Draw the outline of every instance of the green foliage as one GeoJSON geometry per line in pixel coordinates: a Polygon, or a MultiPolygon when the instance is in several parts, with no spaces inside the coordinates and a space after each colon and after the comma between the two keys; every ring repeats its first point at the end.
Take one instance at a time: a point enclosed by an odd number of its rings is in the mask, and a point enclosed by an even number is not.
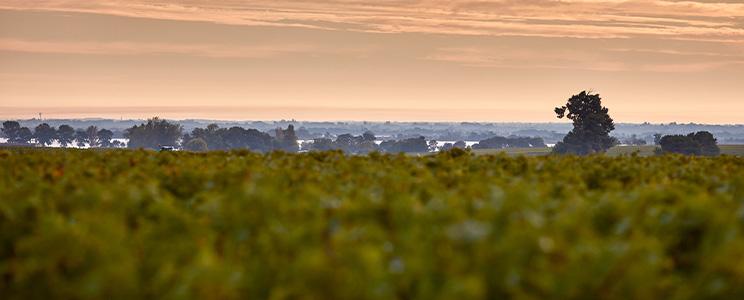
{"type": "Polygon", "coordinates": [[[430,156],[383,155],[346,156],[338,152],[283,153],[221,152],[200,153],[112,150],[16,149],[0,151],[0,295],[5,299],[510,299],[742,299],[744,290],[744,157],[695,157],[668,155],[656,157],[556,156],[533,157],[497,155],[477,156],[459,149],[430,156]]]}

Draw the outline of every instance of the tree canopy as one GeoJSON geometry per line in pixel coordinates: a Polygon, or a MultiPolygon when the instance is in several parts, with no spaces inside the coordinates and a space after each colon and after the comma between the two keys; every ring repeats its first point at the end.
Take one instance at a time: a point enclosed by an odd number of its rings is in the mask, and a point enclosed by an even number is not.
{"type": "Polygon", "coordinates": [[[599,94],[593,94],[583,91],[580,94],[572,96],[564,106],[555,108],[555,112],[558,118],[567,118],[573,121],[573,128],[564,138],[562,142],[557,143],[553,151],[558,153],[584,155],[601,152],[605,151],[618,143],[617,139],[608,134],[615,129],[613,120],[608,113],[608,108],[602,106],[601,98],[599,94]]]}
{"type": "Polygon", "coordinates": [[[57,139],[57,130],[46,123],[42,123],[35,127],[34,132],[34,136],[38,144],[43,146],[47,146],[51,145],[54,140],[57,139]]]}
{"type": "Polygon", "coordinates": [[[290,124],[287,129],[277,128],[275,131],[275,148],[278,150],[282,150],[288,152],[297,152],[299,149],[297,142],[298,139],[296,135],[294,130],[294,126],[290,124]]]}
{"type": "Polygon", "coordinates": [[[674,153],[690,155],[695,155],[714,156],[720,154],[720,150],[717,144],[717,140],[715,138],[710,132],[700,131],[701,132],[691,133],[687,135],[669,135],[665,136],[660,139],[661,153],[674,153]]]}
{"type": "Polygon", "coordinates": [[[125,131],[124,136],[129,139],[128,148],[138,148],[159,149],[160,146],[171,145],[176,145],[181,137],[183,129],[181,125],[169,122],[165,120],[156,117],[148,120],[147,122],[142,124],[133,126],[125,131]]]}
{"type": "Polygon", "coordinates": [[[380,149],[385,152],[394,153],[402,152],[415,153],[423,153],[428,152],[429,147],[424,136],[419,136],[421,137],[404,139],[396,141],[391,140],[389,141],[385,141],[380,144],[380,149]]]}
{"type": "Polygon", "coordinates": [[[109,148],[113,146],[112,141],[113,136],[113,132],[107,129],[101,129],[95,134],[98,138],[99,146],[105,148],[109,148]]]}
{"type": "Polygon", "coordinates": [[[96,148],[100,146],[100,140],[98,134],[98,128],[95,126],[89,126],[85,131],[86,139],[88,143],[90,148],[96,148]]]}
{"type": "Polygon", "coordinates": [[[32,136],[32,135],[29,129],[25,127],[21,127],[20,123],[16,121],[5,121],[1,130],[3,135],[6,137],[9,143],[16,143],[23,144],[28,143],[32,136]]]}
{"type": "Polygon", "coordinates": [[[66,147],[74,142],[75,138],[75,129],[72,127],[68,125],[60,125],[57,131],[57,137],[59,142],[62,147],[66,147]]]}
{"type": "Polygon", "coordinates": [[[355,136],[351,134],[342,134],[338,136],[335,141],[327,138],[321,138],[315,139],[307,146],[308,150],[320,151],[335,150],[341,150],[347,153],[360,154],[364,154],[379,150],[377,145],[375,142],[376,138],[374,134],[368,131],[359,136],[355,136]]]}
{"type": "Polygon", "coordinates": [[[245,129],[241,127],[221,128],[216,124],[211,124],[204,128],[194,128],[190,134],[184,135],[183,144],[185,149],[190,150],[187,146],[194,140],[199,140],[199,142],[191,146],[197,147],[198,151],[206,151],[201,146],[201,142],[204,142],[209,150],[248,149],[259,152],[267,152],[273,150],[273,138],[268,134],[255,129],[245,129]]]}

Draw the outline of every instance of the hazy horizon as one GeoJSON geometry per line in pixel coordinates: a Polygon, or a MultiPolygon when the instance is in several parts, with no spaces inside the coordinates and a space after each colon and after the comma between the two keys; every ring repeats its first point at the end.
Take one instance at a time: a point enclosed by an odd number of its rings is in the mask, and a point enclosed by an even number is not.
{"type": "Polygon", "coordinates": [[[379,1],[369,4],[357,1],[284,1],[188,0],[122,1],[44,0],[36,1],[0,0],[0,118],[29,118],[41,112],[50,117],[65,116],[144,118],[155,115],[171,118],[268,119],[424,121],[558,122],[551,110],[582,89],[600,93],[613,118],[619,122],[734,124],[744,122],[744,4],[730,1],[612,0],[584,1],[535,0],[379,1]]]}
{"type": "MultiPolygon", "coordinates": [[[[497,110],[476,110],[454,109],[445,111],[428,109],[416,109],[344,108],[279,107],[253,107],[203,106],[181,107],[146,107],[50,107],[44,108],[0,107],[0,120],[21,120],[38,119],[41,112],[43,119],[77,119],[144,120],[154,117],[176,120],[252,121],[268,121],[291,120],[313,122],[340,122],[443,122],[528,123],[570,123],[570,119],[524,118],[524,112],[497,110]]],[[[682,120],[671,118],[658,121],[648,121],[644,119],[619,119],[610,111],[616,123],[637,124],[647,123],[658,124],[678,123],[683,124],[692,123],[704,125],[742,125],[744,122],[711,122],[682,120]]]]}

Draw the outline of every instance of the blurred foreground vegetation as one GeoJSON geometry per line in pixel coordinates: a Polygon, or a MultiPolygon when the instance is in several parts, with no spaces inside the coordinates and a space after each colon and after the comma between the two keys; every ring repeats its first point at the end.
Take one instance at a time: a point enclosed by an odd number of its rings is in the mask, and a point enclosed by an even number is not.
{"type": "Polygon", "coordinates": [[[427,156],[384,155],[346,156],[338,152],[296,154],[235,152],[190,153],[113,150],[15,149],[0,151],[0,295],[5,299],[505,299],[696,299],[701,298],[744,299],[744,157],[628,156],[608,157],[474,155],[458,150],[427,156]]]}

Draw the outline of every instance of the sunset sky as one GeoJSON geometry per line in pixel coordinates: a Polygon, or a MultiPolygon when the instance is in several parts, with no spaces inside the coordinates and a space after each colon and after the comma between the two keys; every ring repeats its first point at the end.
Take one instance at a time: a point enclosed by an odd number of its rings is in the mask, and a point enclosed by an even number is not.
{"type": "Polygon", "coordinates": [[[342,120],[513,121],[556,121],[552,108],[565,102],[568,97],[585,89],[600,93],[614,118],[620,122],[665,122],[744,123],[744,0],[712,1],[532,0],[454,1],[432,0],[321,1],[153,0],[0,0],[0,118],[33,118],[40,111],[47,117],[107,117],[142,118],[155,115],[171,118],[342,120]]]}

